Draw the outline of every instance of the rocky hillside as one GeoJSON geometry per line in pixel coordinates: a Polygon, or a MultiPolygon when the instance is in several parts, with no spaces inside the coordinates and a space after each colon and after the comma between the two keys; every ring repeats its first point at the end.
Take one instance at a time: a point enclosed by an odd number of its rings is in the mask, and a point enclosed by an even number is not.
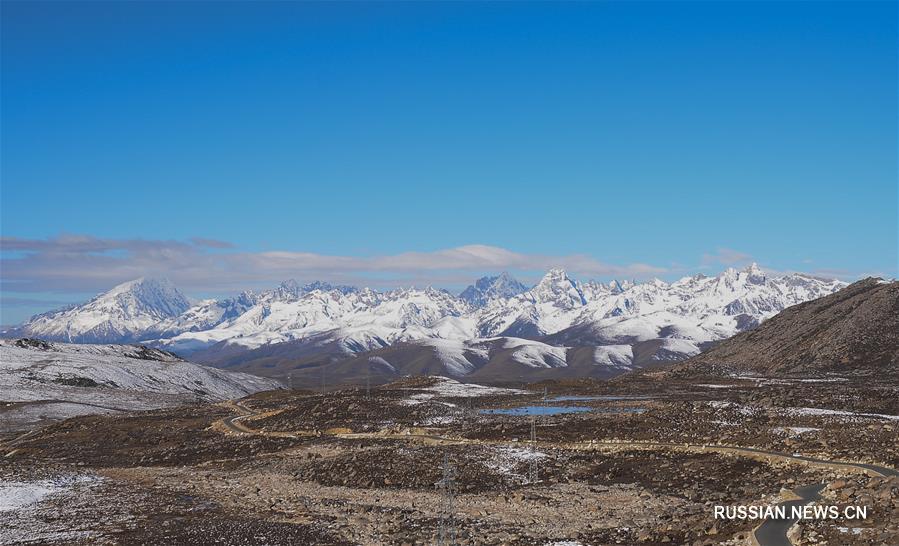
{"type": "Polygon", "coordinates": [[[869,278],[853,284],[831,295],[788,308],[754,329],[737,335],[719,344],[712,349],[691,359],[680,368],[686,370],[702,370],[715,365],[727,370],[776,375],[802,375],[821,372],[887,374],[899,374],[899,282],[869,278]]]}
{"type": "Polygon", "coordinates": [[[51,343],[33,339],[0,340],[0,432],[7,428],[23,428],[39,422],[86,414],[149,409],[237,398],[260,391],[280,388],[282,384],[273,380],[241,373],[234,373],[190,363],[168,352],[143,346],[51,343]]]}

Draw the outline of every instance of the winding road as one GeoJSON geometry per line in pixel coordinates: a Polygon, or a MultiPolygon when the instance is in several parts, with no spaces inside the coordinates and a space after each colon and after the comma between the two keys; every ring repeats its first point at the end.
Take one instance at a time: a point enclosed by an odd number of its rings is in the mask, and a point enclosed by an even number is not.
{"type": "MultiPolygon", "coordinates": [[[[753,537],[756,543],[762,546],[793,546],[787,535],[790,529],[799,519],[789,516],[783,519],[775,518],[767,519],[753,531],[753,537]]],[[[821,498],[820,493],[827,484],[814,484],[794,489],[793,492],[798,498],[780,503],[777,505],[786,507],[787,514],[791,514],[793,506],[803,506],[821,498]]]]}
{"type": "MultiPolygon", "coordinates": [[[[767,519],[752,532],[755,543],[761,546],[794,546],[788,537],[788,532],[791,527],[798,522],[797,518],[788,517],[784,519],[767,519]]],[[[790,515],[793,507],[807,505],[821,498],[820,493],[827,485],[823,483],[818,483],[797,488],[791,491],[797,498],[777,504],[785,507],[790,515]]],[[[862,470],[870,474],[886,477],[899,476],[899,471],[888,467],[864,463],[853,463],[849,465],[862,470]]],[[[823,460],[807,457],[793,455],[792,459],[808,462],[820,462],[823,460]]]]}

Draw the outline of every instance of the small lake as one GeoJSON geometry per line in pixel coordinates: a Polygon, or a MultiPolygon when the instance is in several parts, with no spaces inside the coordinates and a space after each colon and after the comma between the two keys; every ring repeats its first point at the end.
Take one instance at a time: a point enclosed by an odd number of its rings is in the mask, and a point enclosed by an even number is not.
{"type": "Polygon", "coordinates": [[[601,413],[641,413],[645,410],[642,408],[595,408],[580,406],[524,406],[513,408],[485,409],[479,411],[480,414],[493,415],[529,416],[534,415],[556,415],[572,413],[594,412],[601,413]]]}

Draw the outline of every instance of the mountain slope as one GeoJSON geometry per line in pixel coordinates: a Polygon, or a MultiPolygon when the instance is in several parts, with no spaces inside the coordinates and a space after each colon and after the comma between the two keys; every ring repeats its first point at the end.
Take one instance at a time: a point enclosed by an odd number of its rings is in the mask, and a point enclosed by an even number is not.
{"type": "MultiPolygon", "coordinates": [[[[408,375],[439,375],[456,378],[498,380],[515,380],[532,376],[538,370],[566,367],[567,348],[550,346],[539,342],[515,338],[501,338],[465,340],[427,339],[399,342],[384,348],[367,352],[348,358],[325,361],[304,360],[299,362],[288,359],[277,364],[291,377],[295,386],[316,387],[324,379],[326,383],[344,382],[362,384],[368,381],[383,383],[408,375]]],[[[247,369],[265,373],[264,365],[273,363],[254,359],[244,363],[254,366],[247,369]]],[[[596,367],[596,376],[602,375],[603,369],[596,367]]]]}
{"type": "Polygon", "coordinates": [[[77,305],[35,316],[23,325],[5,334],[9,336],[22,336],[37,337],[47,340],[64,341],[80,343],[103,343],[136,341],[145,338],[146,334],[162,321],[175,318],[189,309],[190,305],[185,296],[167,280],[146,279],[142,278],[121,284],[81,305],[77,305]]]}
{"type": "Polygon", "coordinates": [[[90,413],[159,408],[197,402],[239,398],[258,391],[281,388],[281,384],[273,380],[240,373],[232,373],[187,362],[170,353],[142,346],[50,343],[32,339],[0,340],[0,400],[7,403],[0,412],[0,422],[23,426],[45,419],[54,419],[90,413]]]}
{"type": "Polygon", "coordinates": [[[494,300],[478,312],[478,332],[481,337],[508,336],[535,338],[557,331],[570,324],[576,314],[587,302],[581,285],[573,280],[562,269],[552,269],[530,290],[508,299],[494,300]]]}
{"type": "Polygon", "coordinates": [[[800,375],[823,372],[856,372],[880,374],[899,374],[899,282],[889,282],[870,278],[855,283],[833,294],[788,308],[753,330],[736,335],[686,363],[680,368],[687,370],[700,370],[719,365],[729,370],[774,375],[800,375]]]}

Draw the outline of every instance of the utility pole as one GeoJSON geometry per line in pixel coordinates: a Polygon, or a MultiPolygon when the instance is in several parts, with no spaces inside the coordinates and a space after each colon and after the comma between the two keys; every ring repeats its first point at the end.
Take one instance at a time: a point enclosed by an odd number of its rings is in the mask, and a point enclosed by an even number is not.
{"type": "Polygon", "coordinates": [[[472,398],[470,397],[463,403],[462,410],[462,430],[468,430],[469,426],[469,422],[474,423],[476,416],[473,407],[472,398]]]}
{"type": "Polygon", "coordinates": [[[530,437],[531,449],[531,456],[528,482],[534,485],[538,480],[538,455],[537,450],[536,427],[536,417],[532,417],[531,424],[531,433],[530,437]]]}
{"type": "Polygon", "coordinates": [[[322,364],[321,369],[321,392],[323,396],[325,393],[326,380],[325,379],[325,368],[324,364],[322,364]]]}
{"type": "Polygon", "coordinates": [[[448,454],[444,453],[442,468],[443,472],[442,480],[438,484],[441,490],[442,501],[441,512],[441,517],[437,540],[437,546],[456,546],[456,524],[454,511],[455,483],[455,471],[449,461],[448,454]]]}
{"type": "Polygon", "coordinates": [[[370,368],[371,364],[368,360],[366,363],[366,392],[365,397],[366,399],[370,399],[370,368]]]}

